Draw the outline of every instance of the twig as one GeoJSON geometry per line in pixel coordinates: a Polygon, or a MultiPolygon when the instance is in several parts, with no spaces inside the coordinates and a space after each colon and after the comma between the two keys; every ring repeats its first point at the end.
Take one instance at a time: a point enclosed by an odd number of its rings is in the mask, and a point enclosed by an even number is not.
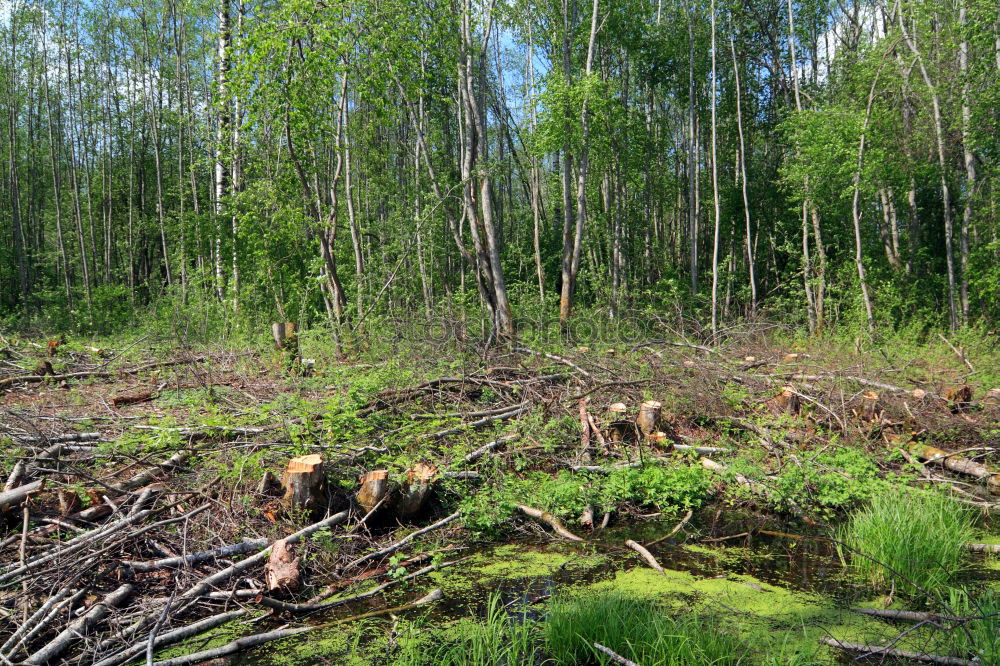
{"type": "Polygon", "coordinates": [[[655,545],[671,537],[683,528],[693,516],[693,510],[688,510],[686,514],[680,522],[676,524],[672,530],[668,534],[653,541],[649,542],[644,545],[647,547],[655,545]]]}

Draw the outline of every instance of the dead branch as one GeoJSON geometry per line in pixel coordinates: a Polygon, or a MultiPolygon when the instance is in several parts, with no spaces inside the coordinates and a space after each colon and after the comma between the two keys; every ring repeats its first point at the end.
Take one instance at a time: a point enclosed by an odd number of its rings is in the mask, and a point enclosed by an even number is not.
{"type": "Polygon", "coordinates": [[[640,544],[632,540],[626,540],[625,545],[634,550],[646,561],[649,566],[661,574],[665,573],[663,568],[649,551],[640,544]]]}
{"type": "Polygon", "coordinates": [[[548,513],[534,508],[519,504],[513,505],[525,515],[545,523],[549,525],[555,533],[564,538],[574,541],[585,541],[566,529],[556,517],[548,513]]]}
{"type": "Polygon", "coordinates": [[[640,666],[639,664],[625,658],[608,648],[596,642],[592,644],[594,648],[606,655],[615,662],[624,666],[640,666]]]}
{"type": "Polygon", "coordinates": [[[143,573],[168,568],[180,568],[228,557],[257,551],[267,546],[268,542],[264,539],[245,540],[241,543],[229,545],[180,557],[173,557],[147,562],[126,560],[121,562],[121,566],[129,569],[135,573],[143,573]]]}
{"type": "Polygon", "coordinates": [[[980,662],[962,658],[928,654],[914,651],[891,648],[881,646],[853,643],[842,641],[829,637],[821,637],[820,642],[828,646],[850,652],[872,657],[887,657],[911,660],[923,663],[938,664],[946,666],[980,666],[980,662]]]}
{"type": "Polygon", "coordinates": [[[102,601],[97,603],[84,615],[73,622],[64,630],[47,644],[30,656],[24,663],[33,666],[43,666],[66,651],[69,647],[106,618],[110,613],[112,609],[116,608],[132,594],[133,588],[130,584],[125,584],[108,594],[102,601]]]}

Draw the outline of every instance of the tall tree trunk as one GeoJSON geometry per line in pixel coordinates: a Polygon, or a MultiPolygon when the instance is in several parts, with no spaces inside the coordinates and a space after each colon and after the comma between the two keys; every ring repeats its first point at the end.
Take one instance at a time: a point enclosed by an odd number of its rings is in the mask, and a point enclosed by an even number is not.
{"type": "Polygon", "coordinates": [[[742,118],[741,97],[741,90],[739,74],[739,66],[737,61],[734,40],[730,35],[730,44],[733,61],[736,102],[737,125],[739,142],[739,163],[741,187],[745,217],[746,246],[751,294],[751,313],[755,313],[758,301],[754,254],[752,242],[751,220],[748,196],[748,189],[746,165],[746,151],[742,118]]]}
{"type": "Polygon", "coordinates": [[[711,146],[714,224],[712,270],[712,288],[711,325],[713,337],[718,333],[718,288],[719,268],[718,261],[720,238],[720,212],[717,163],[717,137],[716,106],[717,82],[716,59],[716,31],[715,0],[711,0],[710,6],[711,22],[711,65],[712,69],[711,106],[711,146]]]}
{"type": "Polygon", "coordinates": [[[960,74],[962,78],[962,94],[961,117],[963,156],[966,175],[966,184],[960,235],[960,292],[962,321],[967,323],[970,313],[969,290],[969,235],[973,214],[973,205],[977,188],[977,173],[974,154],[972,150],[970,92],[970,76],[968,59],[969,49],[966,1],[962,0],[959,9],[959,30],[963,31],[959,52],[960,74]]]}
{"type": "Polygon", "coordinates": [[[214,198],[215,236],[214,256],[215,260],[215,285],[217,298],[221,303],[224,298],[224,275],[222,253],[222,241],[223,199],[226,193],[226,184],[227,168],[225,162],[228,144],[230,140],[229,88],[230,49],[231,45],[230,0],[218,0],[217,13],[218,25],[217,48],[217,91],[216,104],[217,108],[215,158],[214,198]]]}
{"type": "Polygon", "coordinates": [[[942,197],[948,288],[949,316],[950,325],[953,330],[957,328],[960,321],[956,295],[956,285],[953,246],[953,220],[950,191],[948,183],[947,165],[943,124],[939,96],[925,65],[923,57],[914,39],[906,27],[899,1],[897,0],[897,18],[904,40],[917,61],[922,76],[931,96],[938,163],[940,188],[942,197]]]}

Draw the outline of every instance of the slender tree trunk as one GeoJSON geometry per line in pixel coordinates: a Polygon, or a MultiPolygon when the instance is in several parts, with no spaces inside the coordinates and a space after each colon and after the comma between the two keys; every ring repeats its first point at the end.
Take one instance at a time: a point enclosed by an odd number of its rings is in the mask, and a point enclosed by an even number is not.
{"type": "Polygon", "coordinates": [[[953,330],[957,328],[960,320],[957,304],[953,244],[953,221],[950,192],[948,180],[943,123],[937,89],[931,79],[918,46],[906,27],[900,6],[897,0],[897,16],[904,40],[917,61],[923,79],[931,95],[938,163],[940,187],[942,196],[948,288],[949,316],[950,324],[953,330]]]}
{"type": "Polygon", "coordinates": [[[717,82],[716,59],[716,33],[715,0],[711,0],[710,6],[711,22],[711,65],[712,69],[711,106],[711,149],[714,219],[713,251],[712,268],[712,290],[711,323],[713,337],[718,333],[718,288],[719,268],[718,261],[720,238],[720,212],[717,163],[717,129],[716,108],[717,82]]]}
{"type": "Polygon", "coordinates": [[[231,31],[230,22],[230,0],[219,0],[217,8],[218,27],[217,50],[218,63],[216,107],[217,105],[214,194],[215,240],[214,256],[215,260],[215,285],[217,298],[221,303],[224,298],[224,279],[222,241],[223,199],[226,193],[226,182],[227,168],[225,162],[230,129],[229,98],[228,84],[230,63],[231,31]]]}
{"type": "Polygon", "coordinates": [[[960,235],[960,293],[962,322],[968,322],[970,312],[969,289],[969,235],[973,214],[973,205],[977,189],[977,174],[975,157],[972,151],[970,93],[970,76],[968,58],[969,47],[966,2],[962,0],[959,9],[959,30],[963,31],[959,52],[960,74],[962,78],[962,107],[961,105],[963,157],[966,175],[966,184],[960,235]]]}
{"type": "Polygon", "coordinates": [[[758,301],[754,254],[752,243],[751,220],[748,196],[748,187],[745,155],[746,151],[742,118],[741,97],[741,92],[738,63],[736,57],[735,45],[732,36],[730,36],[730,44],[733,61],[734,80],[736,91],[736,105],[737,125],[739,141],[739,164],[741,188],[745,217],[746,246],[751,294],[751,313],[755,313],[758,301]]]}

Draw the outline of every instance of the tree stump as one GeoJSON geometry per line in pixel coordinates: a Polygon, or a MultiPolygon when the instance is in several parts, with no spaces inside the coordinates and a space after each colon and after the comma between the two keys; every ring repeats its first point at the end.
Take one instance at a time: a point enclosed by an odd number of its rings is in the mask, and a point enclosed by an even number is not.
{"type": "Polygon", "coordinates": [[[304,510],[314,515],[326,507],[326,478],[324,473],[322,457],[316,453],[291,459],[282,477],[282,486],[284,490],[282,504],[286,510],[304,510]]]}
{"type": "Polygon", "coordinates": [[[398,516],[404,518],[416,514],[424,505],[429,496],[433,479],[437,472],[437,466],[420,462],[407,471],[407,484],[400,489],[400,493],[395,505],[398,516]]]}
{"type": "Polygon", "coordinates": [[[779,414],[784,413],[792,415],[797,415],[800,410],[800,400],[798,394],[792,386],[787,385],[782,387],[781,392],[766,402],[772,413],[779,414]]]}
{"type": "Polygon", "coordinates": [[[265,568],[265,578],[267,586],[269,592],[279,591],[292,591],[298,588],[300,580],[299,560],[285,539],[280,539],[272,544],[269,560],[265,568]]]}
{"type": "Polygon", "coordinates": [[[369,472],[360,476],[359,481],[361,486],[356,496],[358,502],[366,513],[371,511],[386,495],[388,491],[388,470],[382,469],[369,472]]]}
{"type": "Polygon", "coordinates": [[[862,395],[862,404],[859,416],[863,422],[870,424],[879,422],[881,419],[881,413],[878,409],[879,394],[872,391],[865,391],[862,395]]]}
{"type": "Polygon", "coordinates": [[[658,449],[664,452],[670,452],[673,448],[673,443],[670,439],[667,433],[661,431],[657,431],[650,434],[648,438],[651,443],[658,449]]]}
{"type": "Polygon", "coordinates": [[[662,404],[657,401],[645,401],[640,407],[635,423],[639,430],[644,436],[649,437],[658,430],[658,426],[661,418],[661,412],[662,404]]]}
{"type": "Polygon", "coordinates": [[[275,345],[275,349],[281,352],[286,369],[292,370],[298,361],[299,355],[299,348],[296,323],[292,322],[274,322],[272,325],[272,334],[275,345]]]}
{"type": "Polygon", "coordinates": [[[952,413],[960,413],[965,411],[969,408],[973,396],[973,392],[970,386],[966,385],[951,387],[947,389],[944,395],[945,399],[952,403],[952,413]]]}

